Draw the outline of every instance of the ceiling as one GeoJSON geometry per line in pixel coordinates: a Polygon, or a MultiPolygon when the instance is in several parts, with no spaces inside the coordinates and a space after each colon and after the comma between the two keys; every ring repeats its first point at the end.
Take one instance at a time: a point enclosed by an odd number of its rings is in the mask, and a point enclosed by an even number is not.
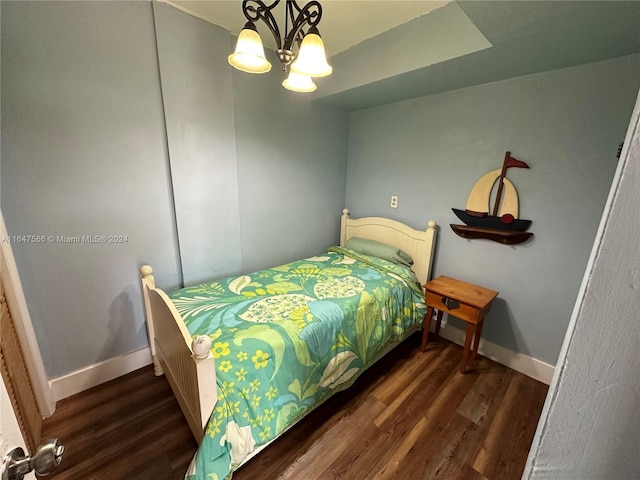
{"type": "MultiPolygon", "coordinates": [[[[322,19],[318,27],[325,44],[325,49],[329,57],[341,52],[363,41],[443,6],[452,0],[425,0],[421,1],[391,0],[381,1],[321,0],[322,19]]],[[[233,35],[238,35],[247,20],[243,15],[240,1],[216,0],[168,0],[168,4],[229,30],[233,35]]],[[[259,23],[257,26],[266,47],[276,49],[275,42],[264,24],[259,23]]],[[[272,12],[282,30],[284,25],[285,11],[285,2],[281,1],[272,12]]],[[[299,5],[304,5],[306,1],[300,0],[299,5]]],[[[273,2],[269,0],[264,0],[268,4],[273,2]]]]}
{"type": "MultiPolygon", "coordinates": [[[[446,1],[414,1],[384,0],[370,1],[322,0],[323,16],[319,26],[334,72],[331,76],[317,80],[318,90],[310,95],[315,99],[349,110],[357,110],[534,73],[558,69],[640,52],[640,1],[531,0],[495,1],[470,0],[446,1]]],[[[245,23],[240,1],[201,1],[173,0],[170,5],[237,33],[245,23]]],[[[266,45],[275,47],[265,26],[257,26],[266,45]]],[[[283,75],[272,71],[269,75],[283,75]]]]}

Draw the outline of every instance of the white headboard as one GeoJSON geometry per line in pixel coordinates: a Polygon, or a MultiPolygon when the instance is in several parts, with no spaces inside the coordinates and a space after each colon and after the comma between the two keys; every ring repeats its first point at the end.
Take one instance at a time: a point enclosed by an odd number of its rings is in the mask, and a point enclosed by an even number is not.
{"type": "Polygon", "coordinates": [[[341,220],[341,232],[340,245],[344,246],[350,237],[361,237],[386,243],[400,248],[409,254],[414,259],[413,270],[422,286],[430,279],[435,246],[436,222],[432,220],[428,222],[426,230],[422,231],[416,230],[400,222],[390,219],[379,217],[365,217],[357,219],[350,218],[348,210],[344,208],[341,220]]]}

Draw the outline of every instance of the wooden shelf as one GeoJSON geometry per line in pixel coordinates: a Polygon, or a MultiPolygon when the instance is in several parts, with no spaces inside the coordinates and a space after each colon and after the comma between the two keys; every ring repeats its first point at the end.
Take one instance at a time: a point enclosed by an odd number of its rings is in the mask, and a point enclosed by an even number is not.
{"type": "Polygon", "coordinates": [[[500,243],[510,245],[520,244],[524,242],[534,235],[530,232],[511,231],[476,227],[464,225],[454,224],[450,224],[451,227],[458,236],[469,239],[488,239],[500,243]]]}

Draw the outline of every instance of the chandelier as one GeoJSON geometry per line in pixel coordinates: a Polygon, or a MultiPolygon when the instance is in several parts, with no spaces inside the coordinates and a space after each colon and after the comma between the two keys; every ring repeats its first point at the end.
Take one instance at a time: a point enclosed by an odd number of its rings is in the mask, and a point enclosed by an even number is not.
{"type": "Polygon", "coordinates": [[[317,28],[322,15],[322,8],[319,2],[314,0],[307,3],[304,7],[300,8],[295,0],[286,0],[284,42],[272,11],[281,1],[277,0],[268,6],[262,0],[243,0],[242,5],[243,12],[248,21],[239,35],[235,51],[228,58],[229,63],[239,70],[251,73],[265,73],[271,70],[271,64],[265,57],[262,41],[257,31],[256,22],[261,19],[273,34],[277,47],[277,55],[285,72],[289,69],[289,76],[281,83],[285,88],[298,92],[313,92],[317,87],[311,78],[329,76],[332,72],[332,67],[327,63],[324,45],[317,28]],[[297,55],[293,52],[294,46],[298,49],[297,55]]]}

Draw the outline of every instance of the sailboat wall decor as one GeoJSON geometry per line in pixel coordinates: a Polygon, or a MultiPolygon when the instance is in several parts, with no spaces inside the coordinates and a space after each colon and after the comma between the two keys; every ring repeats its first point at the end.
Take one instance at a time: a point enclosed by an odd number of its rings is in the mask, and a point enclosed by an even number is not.
{"type": "Polygon", "coordinates": [[[510,245],[522,243],[530,238],[534,234],[526,231],[531,224],[530,220],[519,219],[519,211],[518,194],[512,182],[506,178],[507,170],[512,167],[521,168],[530,168],[526,163],[511,157],[510,152],[506,151],[502,168],[494,170],[482,176],[476,183],[470,193],[464,210],[453,208],[452,210],[466,225],[451,224],[451,228],[458,236],[469,239],[487,239],[510,245]],[[496,198],[490,215],[491,194],[496,183],[498,184],[496,198]]]}

